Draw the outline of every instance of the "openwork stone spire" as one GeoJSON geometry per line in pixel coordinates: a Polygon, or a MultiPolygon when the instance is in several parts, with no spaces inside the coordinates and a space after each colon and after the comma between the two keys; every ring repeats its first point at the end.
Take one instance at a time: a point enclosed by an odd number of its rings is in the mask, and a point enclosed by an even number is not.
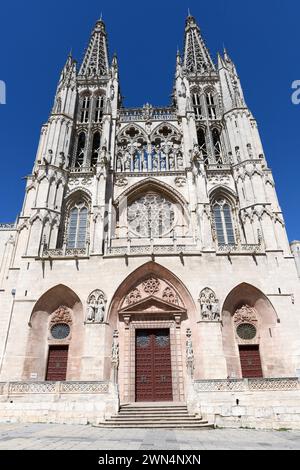
{"type": "Polygon", "coordinates": [[[107,40],[106,36],[105,25],[101,18],[97,22],[92,33],[89,44],[84,57],[79,73],[79,75],[89,77],[97,77],[105,75],[108,75],[109,70],[107,40]]]}
{"type": "Polygon", "coordinates": [[[200,30],[193,16],[189,15],[186,20],[185,35],[184,58],[184,67],[188,73],[204,73],[208,72],[215,71],[215,67],[200,32],[200,30]]]}

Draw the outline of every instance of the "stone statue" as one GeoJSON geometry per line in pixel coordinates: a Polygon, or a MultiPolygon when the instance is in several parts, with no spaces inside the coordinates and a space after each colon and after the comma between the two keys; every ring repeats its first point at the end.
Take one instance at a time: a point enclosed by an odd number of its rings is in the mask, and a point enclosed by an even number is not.
{"type": "Polygon", "coordinates": [[[201,310],[202,320],[206,320],[210,319],[210,310],[209,306],[206,302],[202,304],[201,305],[201,310]]]}
{"type": "Polygon", "coordinates": [[[99,289],[95,289],[89,296],[87,302],[88,307],[87,308],[87,320],[85,321],[92,323],[104,323],[106,304],[106,298],[104,292],[99,289]]]}
{"type": "Polygon", "coordinates": [[[186,343],[186,363],[188,372],[191,377],[193,375],[194,367],[194,357],[192,341],[191,336],[191,330],[188,328],[186,331],[186,338],[187,336],[186,343]]]}
{"type": "Polygon", "coordinates": [[[48,155],[43,157],[43,161],[45,165],[50,165],[52,162],[53,152],[50,148],[48,151],[48,155]]]}
{"type": "Polygon", "coordinates": [[[220,318],[219,300],[216,298],[216,294],[212,289],[208,288],[204,288],[201,292],[199,301],[201,310],[201,321],[218,321],[220,318]]]}
{"type": "Polygon", "coordinates": [[[219,304],[218,300],[216,299],[211,305],[211,320],[218,320],[220,319],[219,304]]]}
{"type": "Polygon", "coordinates": [[[113,334],[112,348],[111,355],[111,359],[112,363],[115,368],[118,368],[119,362],[119,345],[118,332],[116,329],[113,334]]]}
{"type": "Polygon", "coordinates": [[[97,307],[97,320],[99,323],[103,323],[104,320],[105,306],[103,303],[101,304],[97,307]]]}
{"type": "Polygon", "coordinates": [[[89,306],[88,309],[87,321],[92,322],[96,321],[95,320],[95,308],[93,306],[89,306]]]}
{"type": "Polygon", "coordinates": [[[237,145],[237,147],[235,147],[235,151],[238,163],[239,162],[241,162],[241,158],[240,149],[237,145]]]}
{"type": "Polygon", "coordinates": [[[58,163],[58,167],[62,169],[63,167],[64,169],[65,162],[66,160],[64,152],[60,152],[59,154],[58,163]]]}
{"type": "Polygon", "coordinates": [[[253,159],[253,152],[251,144],[247,144],[247,148],[248,154],[250,159],[253,159]]]}

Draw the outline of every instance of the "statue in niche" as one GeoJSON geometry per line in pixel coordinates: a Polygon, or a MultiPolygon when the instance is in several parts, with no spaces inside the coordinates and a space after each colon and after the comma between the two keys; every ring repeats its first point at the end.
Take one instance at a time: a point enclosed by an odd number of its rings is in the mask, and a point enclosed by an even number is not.
{"type": "Polygon", "coordinates": [[[108,154],[106,146],[104,145],[101,150],[100,152],[98,149],[98,162],[100,166],[102,169],[106,169],[108,164],[108,154]]]}
{"type": "Polygon", "coordinates": [[[65,162],[66,160],[64,152],[60,152],[59,154],[58,161],[58,167],[62,169],[63,167],[64,169],[65,162]]]}
{"type": "Polygon", "coordinates": [[[186,331],[186,338],[187,336],[186,343],[186,361],[187,369],[189,373],[189,375],[193,376],[194,366],[194,355],[192,342],[191,335],[191,330],[188,328],[186,331]]]}
{"type": "Polygon", "coordinates": [[[219,302],[214,292],[209,288],[206,288],[201,291],[199,300],[200,304],[201,312],[201,320],[204,321],[219,321],[220,319],[220,315],[219,302]]]}
{"type": "Polygon", "coordinates": [[[237,145],[235,148],[235,151],[237,160],[240,164],[241,161],[241,158],[240,149],[237,145]]]}
{"type": "Polygon", "coordinates": [[[48,155],[43,157],[43,163],[46,165],[50,165],[52,162],[53,152],[50,148],[48,151],[48,155]]]}
{"type": "Polygon", "coordinates": [[[106,301],[107,301],[104,293],[100,290],[94,290],[90,295],[87,302],[88,305],[87,310],[87,322],[92,323],[103,323],[104,321],[106,305],[106,301]]]}
{"type": "Polygon", "coordinates": [[[179,149],[177,152],[177,160],[178,168],[181,169],[182,169],[184,165],[183,164],[183,158],[182,153],[179,149]]]}
{"type": "Polygon", "coordinates": [[[249,144],[251,143],[247,144],[247,149],[249,158],[252,159],[253,159],[253,152],[251,144],[249,144]]]}
{"type": "Polygon", "coordinates": [[[113,334],[112,348],[111,353],[111,360],[113,367],[117,369],[119,364],[119,343],[118,332],[116,329],[113,334]]]}
{"type": "Polygon", "coordinates": [[[173,152],[171,152],[169,156],[169,166],[170,170],[174,170],[175,168],[175,162],[173,152]]]}

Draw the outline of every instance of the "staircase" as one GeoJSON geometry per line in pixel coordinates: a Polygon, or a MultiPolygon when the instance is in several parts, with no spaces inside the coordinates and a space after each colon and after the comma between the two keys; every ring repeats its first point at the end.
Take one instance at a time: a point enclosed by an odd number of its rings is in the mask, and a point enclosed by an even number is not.
{"type": "Polygon", "coordinates": [[[188,413],[187,406],[181,403],[135,403],[121,406],[119,413],[96,425],[97,427],[118,428],[171,428],[188,429],[213,428],[213,425],[204,420],[200,416],[188,413]]]}

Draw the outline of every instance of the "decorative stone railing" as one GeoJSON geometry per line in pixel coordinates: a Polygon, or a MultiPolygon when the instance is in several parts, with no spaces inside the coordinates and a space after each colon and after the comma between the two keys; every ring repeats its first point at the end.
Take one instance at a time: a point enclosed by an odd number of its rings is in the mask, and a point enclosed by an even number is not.
{"type": "Polygon", "coordinates": [[[0,383],[0,395],[13,395],[36,394],[105,394],[109,393],[109,382],[100,381],[94,382],[76,381],[68,382],[70,381],[62,382],[14,382],[0,383]]]}
{"type": "Polygon", "coordinates": [[[70,174],[79,174],[77,173],[84,174],[94,174],[95,172],[95,168],[93,167],[81,166],[83,167],[74,167],[70,168],[70,174]]]}
{"type": "Polygon", "coordinates": [[[153,120],[160,121],[177,120],[176,112],[174,108],[164,107],[154,107],[147,105],[142,108],[129,108],[120,110],[120,122],[142,121],[153,120]]]}
{"type": "Polygon", "coordinates": [[[14,230],[16,228],[16,224],[14,223],[0,223],[0,230],[14,230]]]}
{"type": "Polygon", "coordinates": [[[181,238],[181,243],[163,244],[154,240],[146,240],[139,244],[132,239],[127,241],[123,246],[122,239],[116,239],[112,240],[112,245],[106,247],[105,252],[105,256],[124,256],[163,255],[167,255],[174,254],[178,255],[183,254],[199,254],[199,249],[192,238],[186,238],[183,245],[181,238]]]}
{"type": "Polygon", "coordinates": [[[210,380],[196,380],[194,383],[194,387],[197,392],[216,392],[245,391],[253,391],[288,390],[300,390],[300,382],[298,378],[295,377],[291,378],[263,378],[255,379],[257,378],[249,379],[228,379],[220,380],[222,379],[210,380]]]}
{"type": "Polygon", "coordinates": [[[43,247],[42,254],[41,258],[50,258],[54,259],[65,258],[73,258],[88,257],[89,255],[89,246],[82,248],[70,248],[64,247],[62,248],[50,249],[46,247],[43,247]]]}
{"type": "Polygon", "coordinates": [[[264,248],[262,244],[222,244],[217,246],[217,253],[222,254],[258,254],[264,253],[264,248]]]}

